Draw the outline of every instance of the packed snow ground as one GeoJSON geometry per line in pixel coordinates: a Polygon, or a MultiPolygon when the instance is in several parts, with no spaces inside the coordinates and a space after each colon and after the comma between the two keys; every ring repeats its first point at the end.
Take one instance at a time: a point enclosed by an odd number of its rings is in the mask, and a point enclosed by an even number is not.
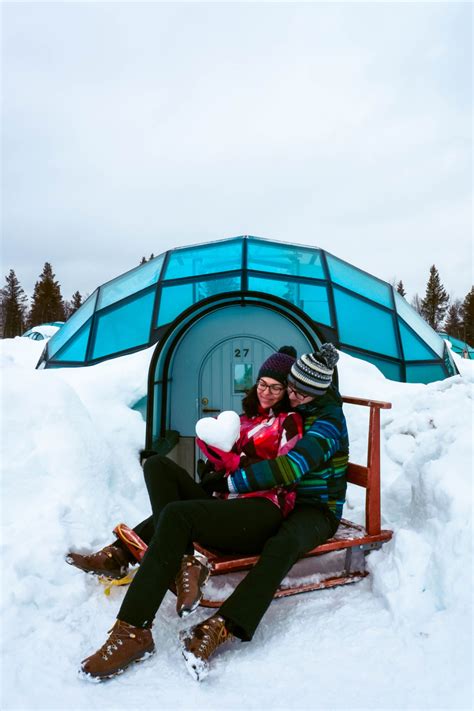
{"type": "MultiPolygon", "coordinates": [[[[153,626],[157,654],[114,679],[95,685],[77,677],[78,662],[103,644],[125,591],[115,587],[107,598],[99,582],[64,563],[67,550],[97,549],[111,540],[111,530],[119,520],[133,524],[150,513],[137,454],[143,444],[145,427],[142,417],[130,407],[145,394],[150,350],[88,368],[36,371],[34,367],[44,344],[20,338],[1,341],[1,362],[3,389],[2,618],[2,709],[469,709],[472,702],[472,603],[471,450],[473,363],[455,358],[462,375],[429,385],[401,384],[387,380],[371,365],[342,354],[339,368],[342,393],[391,401],[394,409],[382,413],[382,525],[396,531],[392,541],[369,556],[370,576],[360,583],[273,602],[251,643],[233,645],[215,659],[209,677],[199,684],[188,675],[180,656],[176,632],[210,614],[203,609],[184,622],[175,617],[173,596],[166,597],[153,626]]],[[[367,418],[361,408],[347,407],[353,461],[365,461],[367,418]]],[[[362,491],[351,487],[344,516],[362,522],[362,491]]]]}

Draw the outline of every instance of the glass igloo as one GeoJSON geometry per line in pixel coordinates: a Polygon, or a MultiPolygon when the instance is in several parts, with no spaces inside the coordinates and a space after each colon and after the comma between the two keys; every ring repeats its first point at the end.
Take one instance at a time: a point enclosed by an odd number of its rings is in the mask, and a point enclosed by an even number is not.
{"type": "Polygon", "coordinates": [[[429,383],[456,374],[457,370],[445,342],[389,284],[321,249],[247,236],[170,250],[100,286],[49,341],[38,364],[40,368],[85,366],[142,349],[154,344],[194,306],[206,300],[215,302],[233,292],[243,301],[263,295],[275,298],[275,303],[287,302],[301,312],[323,341],[330,341],[342,351],[375,364],[386,377],[397,381],[429,383]]]}

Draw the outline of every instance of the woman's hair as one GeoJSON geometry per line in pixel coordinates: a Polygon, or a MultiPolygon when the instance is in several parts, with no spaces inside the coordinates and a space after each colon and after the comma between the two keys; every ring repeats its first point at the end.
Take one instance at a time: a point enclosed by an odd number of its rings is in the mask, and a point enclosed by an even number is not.
{"type": "MultiPolygon", "coordinates": [[[[259,403],[257,392],[257,385],[255,384],[247,393],[247,395],[243,398],[242,403],[243,411],[247,417],[252,417],[258,415],[259,403]]],[[[272,406],[273,412],[277,415],[283,412],[289,412],[292,410],[286,389],[283,398],[272,406]]]]}

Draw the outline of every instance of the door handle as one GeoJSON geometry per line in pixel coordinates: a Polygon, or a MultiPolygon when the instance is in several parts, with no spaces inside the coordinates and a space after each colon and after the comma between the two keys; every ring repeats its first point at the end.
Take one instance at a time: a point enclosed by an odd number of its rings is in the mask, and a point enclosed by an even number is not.
{"type": "Polygon", "coordinates": [[[202,411],[205,412],[221,412],[221,410],[219,409],[207,408],[203,408],[202,411]]]}

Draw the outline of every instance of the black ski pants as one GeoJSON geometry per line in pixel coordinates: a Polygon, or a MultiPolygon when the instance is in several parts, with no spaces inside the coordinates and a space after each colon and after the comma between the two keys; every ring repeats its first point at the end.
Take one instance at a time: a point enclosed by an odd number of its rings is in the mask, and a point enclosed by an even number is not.
{"type": "Polygon", "coordinates": [[[328,508],[308,504],[296,504],[294,509],[275,534],[266,541],[261,551],[259,560],[220,608],[220,614],[226,619],[228,629],[243,640],[249,641],[270,604],[278,587],[296,561],[305,553],[332,537],[337,529],[339,522],[328,508]]]}
{"type": "Polygon", "coordinates": [[[185,471],[165,457],[155,456],[145,462],[145,478],[154,515],[134,528],[150,547],[125,598],[118,617],[136,626],[145,626],[151,623],[168,587],[176,575],[183,553],[192,552],[192,541],[230,552],[260,554],[260,559],[219,610],[231,631],[243,640],[250,640],[273,598],[274,593],[295,562],[305,553],[333,536],[338,526],[338,519],[325,507],[299,503],[286,520],[282,521],[280,513],[271,502],[260,498],[221,500],[211,498],[185,471]]]}
{"type": "Polygon", "coordinates": [[[192,550],[192,541],[198,541],[203,545],[225,551],[246,554],[258,554],[267,540],[277,532],[282,520],[280,510],[268,500],[260,497],[222,500],[209,496],[200,485],[193,481],[186,471],[165,457],[155,455],[145,462],[145,479],[152,507],[154,531],[148,549],[124,599],[118,614],[119,619],[138,627],[147,627],[151,625],[164,596],[177,574],[184,554],[192,550]]]}

